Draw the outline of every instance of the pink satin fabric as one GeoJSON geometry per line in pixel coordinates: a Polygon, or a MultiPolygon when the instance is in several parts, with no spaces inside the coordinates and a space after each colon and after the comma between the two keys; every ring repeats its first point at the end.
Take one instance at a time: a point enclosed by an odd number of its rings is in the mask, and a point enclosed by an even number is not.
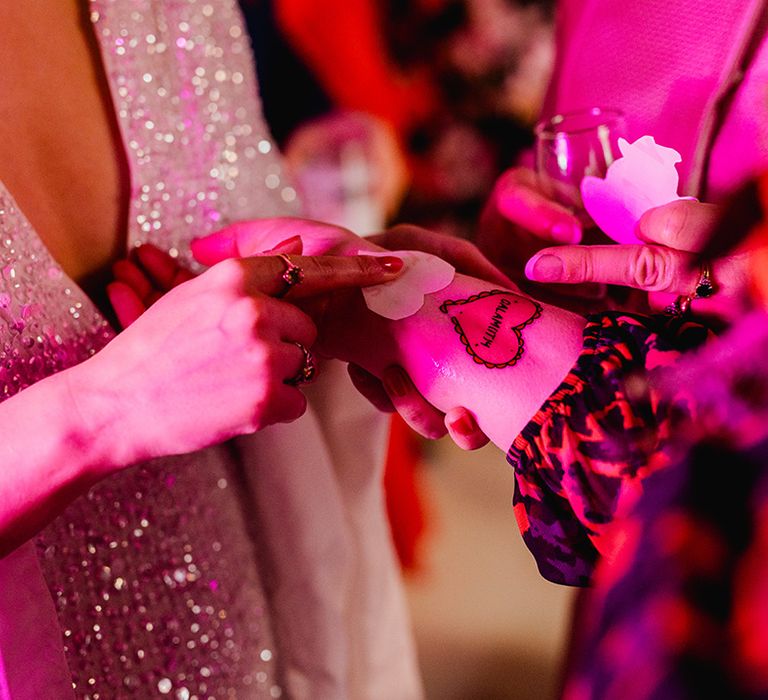
{"type": "Polygon", "coordinates": [[[558,7],[558,55],[544,115],[594,106],[617,108],[626,114],[630,142],[649,133],[657,142],[682,153],[680,195],[704,195],[710,200],[716,200],[768,165],[768,3],[762,0],[640,0],[626,4],[602,0],[563,0],[558,7]],[[717,111],[731,84],[737,89],[722,125],[717,126],[717,111]],[[752,57],[742,78],[740,71],[742,59],[752,48],[752,57]],[[712,150],[707,175],[702,174],[706,152],[712,150]],[[703,177],[706,187],[700,187],[698,178],[703,177]]]}

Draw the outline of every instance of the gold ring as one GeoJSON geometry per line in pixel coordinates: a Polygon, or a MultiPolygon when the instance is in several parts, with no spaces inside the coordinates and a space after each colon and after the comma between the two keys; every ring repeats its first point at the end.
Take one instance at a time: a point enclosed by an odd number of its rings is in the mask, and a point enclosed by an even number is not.
{"type": "Polygon", "coordinates": [[[706,299],[713,296],[717,290],[712,279],[711,268],[709,262],[702,261],[700,269],[700,277],[692,294],[680,295],[670,305],[666,307],[665,312],[670,315],[680,317],[690,314],[692,301],[700,299],[706,299]]]}
{"type": "Polygon", "coordinates": [[[282,281],[285,283],[285,287],[274,296],[277,298],[282,298],[289,292],[291,288],[301,283],[304,278],[304,273],[301,267],[292,262],[290,258],[285,254],[280,253],[276,256],[282,259],[286,266],[285,270],[281,276],[282,281]]]}
{"type": "Polygon", "coordinates": [[[676,317],[682,317],[688,315],[692,301],[692,297],[688,295],[679,295],[671,304],[666,307],[665,312],[669,315],[676,317]]]}
{"type": "Polygon", "coordinates": [[[293,342],[303,352],[303,362],[301,367],[294,377],[284,380],[285,385],[296,386],[312,382],[316,377],[317,373],[317,369],[313,355],[309,349],[299,342],[293,342]]]}
{"type": "Polygon", "coordinates": [[[710,264],[706,261],[701,262],[701,271],[699,280],[697,283],[692,299],[703,299],[712,297],[717,290],[716,289],[712,279],[710,264]]]}

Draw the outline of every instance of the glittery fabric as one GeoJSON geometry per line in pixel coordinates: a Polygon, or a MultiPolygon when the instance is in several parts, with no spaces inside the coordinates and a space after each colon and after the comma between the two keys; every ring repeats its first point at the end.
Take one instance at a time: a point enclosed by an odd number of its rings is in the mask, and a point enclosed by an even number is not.
{"type": "Polygon", "coordinates": [[[283,178],[281,162],[261,117],[250,46],[235,2],[199,2],[195,0],[102,0],[91,2],[93,26],[99,40],[132,173],[132,194],[129,237],[132,244],[150,240],[190,263],[187,241],[239,218],[295,213],[296,192],[283,178]]]}
{"type": "MultiPolygon", "coordinates": [[[[200,453],[139,466],[107,480],[77,501],[37,539],[44,576],[55,601],[76,696],[82,698],[275,698],[283,694],[276,678],[276,657],[252,538],[243,515],[240,465],[227,445],[200,453]]],[[[240,218],[292,213],[295,191],[283,181],[281,166],[260,115],[249,46],[234,2],[107,0],[91,3],[93,27],[99,40],[131,171],[130,246],[149,240],[189,262],[188,240],[240,218]]],[[[60,269],[0,182],[0,385],[5,399],[41,378],[84,360],[107,343],[114,333],[85,295],[60,269]]]]}
{"type": "Polygon", "coordinates": [[[275,652],[254,551],[242,513],[238,507],[239,475],[224,446],[190,456],[139,467],[112,478],[77,501],[38,539],[42,567],[55,600],[64,637],[64,647],[77,696],[94,700],[118,697],[229,698],[273,698],[282,695],[275,678],[275,652]]]}
{"type": "Polygon", "coordinates": [[[0,340],[2,344],[0,356],[0,388],[5,399],[46,376],[84,360],[103,346],[115,334],[107,322],[101,318],[85,294],[65,276],[62,270],[54,261],[0,182],[0,340]]]}

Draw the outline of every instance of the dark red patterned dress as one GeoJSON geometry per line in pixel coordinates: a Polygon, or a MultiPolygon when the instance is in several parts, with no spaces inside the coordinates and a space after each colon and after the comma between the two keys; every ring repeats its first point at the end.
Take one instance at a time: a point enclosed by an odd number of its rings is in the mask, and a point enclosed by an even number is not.
{"type": "Polygon", "coordinates": [[[701,345],[710,334],[702,325],[663,315],[645,316],[615,312],[591,316],[584,331],[584,348],[574,368],[520,434],[507,454],[516,476],[515,512],[524,540],[536,559],[541,574],[552,582],[575,585],[587,585],[599,555],[612,557],[618,545],[610,527],[617,513],[624,510],[638,496],[643,479],[666,462],[664,446],[669,437],[668,408],[653,385],[654,374],[678,360],[683,353],[701,345]]]}
{"type": "Polygon", "coordinates": [[[693,418],[673,427],[681,443],[670,465],[647,476],[641,497],[629,514],[616,520],[615,530],[622,538],[614,557],[598,563],[584,614],[575,664],[567,686],[565,700],[682,700],[704,698],[728,700],[756,700],[768,697],[768,314],[758,312],[744,318],[724,336],[675,370],[672,380],[694,408],[693,418]]]}

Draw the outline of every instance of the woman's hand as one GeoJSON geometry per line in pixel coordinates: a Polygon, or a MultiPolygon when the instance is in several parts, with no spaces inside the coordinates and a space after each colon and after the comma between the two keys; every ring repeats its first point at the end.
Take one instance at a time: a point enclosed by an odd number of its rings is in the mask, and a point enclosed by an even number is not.
{"type": "Polygon", "coordinates": [[[112,270],[115,281],[107,285],[107,294],[116,316],[122,328],[126,328],[136,320],[155,302],[171,289],[186,281],[193,279],[196,275],[164,251],[151,244],[144,244],[134,250],[131,257],[119,260],[113,265],[112,270]]]}
{"type": "Polygon", "coordinates": [[[388,250],[416,250],[440,257],[455,267],[458,272],[507,287],[514,284],[510,278],[502,272],[470,241],[428,230],[418,226],[409,224],[400,224],[379,234],[367,237],[366,240],[388,250]]]}
{"type": "MultiPolygon", "coordinates": [[[[268,256],[221,262],[196,278],[184,281],[159,299],[99,353],[70,372],[71,394],[83,420],[92,432],[111,428],[121,439],[111,457],[117,467],[152,457],[193,451],[274,423],[294,420],[304,412],[307,402],[299,389],[285,383],[302,369],[305,354],[295,343],[310,347],[316,338],[316,329],[310,318],[292,304],[273,297],[285,291],[285,263],[280,257],[268,256]]],[[[368,257],[314,258],[296,256],[292,260],[304,270],[305,280],[290,291],[288,300],[305,299],[341,289],[381,283],[397,277],[398,264],[389,259],[368,257]]]]}
{"type": "Polygon", "coordinates": [[[479,249],[493,262],[514,279],[521,278],[526,260],[542,248],[554,244],[579,244],[583,233],[577,217],[565,207],[553,201],[540,190],[536,173],[532,170],[524,167],[516,167],[502,174],[496,183],[482,214],[476,239],[479,249]]]}
{"type": "MultiPolygon", "coordinates": [[[[238,222],[207,236],[192,241],[191,248],[194,258],[201,264],[209,266],[228,259],[261,255],[298,238],[301,240],[303,254],[312,256],[353,254],[367,246],[365,241],[346,229],[336,226],[310,220],[286,217],[278,217],[238,222]]],[[[372,250],[380,250],[375,246],[368,246],[372,250]]]]}
{"type": "MultiPolygon", "coordinates": [[[[600,231],[593,229],[583,231],[578,219],[569,209],[553,200],[541,190],[535,171],[524,167],[516,167],[504,173],[497,181],[480,218],[476,236],[477,245],[493,264],[498,266],[524,290],[535,293],[527,283],[524,273],[526,261],[544,247],[555,245],[573,245],[582,242],[590,244],[605,243],[610,240],[600,231]]],[[[544,295],[552,304],[583,314],[595,309],[595,301],[605,297],[605,285],[584,283],[559,290],[548,289],[544,295]]],[[[536,296],[542,296],[542,290],[535,290],[536,296]]]]}
{"type": "MultiPolygon", "coordinates": [[[[384,234],[363,240],[348,231],[335,226],[304,220],[280,218],[239,223],[192,243],[192,250],[197,260],[204,264],[212,264],[222,259],[256,254],[291,235],[300,237],[305,251],[320,255],[329,251],[341,253],[362,249],[383,250],[374,242],[396,249],[415,249],[441,256],[462,271],[491,280],[506,287],[511,282],[481,255],[472,244],[411,226],[399,226],[384,234]]],[[[385,370],[381,380],[354,364],[350,364],[350,376],[357,389],[380,410],[397,411],[412,428],[425,437],[434,440],[449,433],[456,444],[465,449],[476,449],[487,443],[488,439],[480,430],[472,414],[459,406],[443,414],[425,400],[401,367],[393,366],[385,370]]],[[[360,316],[360,305],[347,304],[346,322],[337,326],[340,337],[354,316],[360,316]]],[[[375,337],[376,330],[371,330],[371,337],[375,337]]]]}
{"type": "MultiPolygon", "coordinates": [[[[720,211],[716,206],[689,200],[679,200],[646,212],[639,222],[638,235],[648,245],[565,246],[544,249],[531,258],[526,267],[527,278],[538,282],[571,284],[585,282],[594,282],[626,286],[648,292],[651,307],[662,311],[681,295],[693,296],[702,275],[698,253],[706,244],[710,234],[720,215],[720,211]]],[[[693,313],[728,320],[742,309],[746,297],[748,280],[748,253],[738,252],[732,255],[711,261],[711,277],[715,291],[712,297],[693,300],[691,308],[693,313]]]]}
{"type": "MultiPolygon", "coordinates": [[[[391,365],[383,374],[380,380],[356,365],[350,365],[349,373],[357,389],[376,406],[385,411],[397,411],[408,425],[421,435],[429,439],[436,439],[448,434],[459,447],[465,450],[475,450],[487,444],[489,439],[480,429],[472,413],[464,407],[455,407],[444,414],[427,402],[401,367],[391,365]]],[[[514,288],[514,283],[482,254],[477,247],[468,241],[434,232],[414,225],[402,224],[367,239],[387,249],[394,250],[402,249],[417,250],[438,256],[453,265],[460,273],[497,284],[504,288],[514,288]]]]}
{"type": "MultiPolygon", "coordinates": [[[[195,273],[164,251],[152,244],[146,243],[134,249],[131,256],[118,261],[111,267],[115,281],[107,285],[107,294],[121,328],[127,328],[156,301],[173,288],[195,277],[195,273]]],[[[292,238],[284,241],[265,253],[275,255],[280,254],[302,255],[302,241],[297,235],[292,238]]]]}
{"type": "Polygon", "coordinates": [[[463,407],[455,407],[444,413],[433,406],[422,396],[404,369],[396,364],[387,368],[380,379],[357,365],[350,364],[348,369],[351,380],[360,393],[364,396],[380,410],[387,412],[397,412],[410,427],[426,439],[438,439],[448,434],[457,446],[465,450],[475,450],[487,444],[490,440],[481,430],[471,412],[463,407]]]}

